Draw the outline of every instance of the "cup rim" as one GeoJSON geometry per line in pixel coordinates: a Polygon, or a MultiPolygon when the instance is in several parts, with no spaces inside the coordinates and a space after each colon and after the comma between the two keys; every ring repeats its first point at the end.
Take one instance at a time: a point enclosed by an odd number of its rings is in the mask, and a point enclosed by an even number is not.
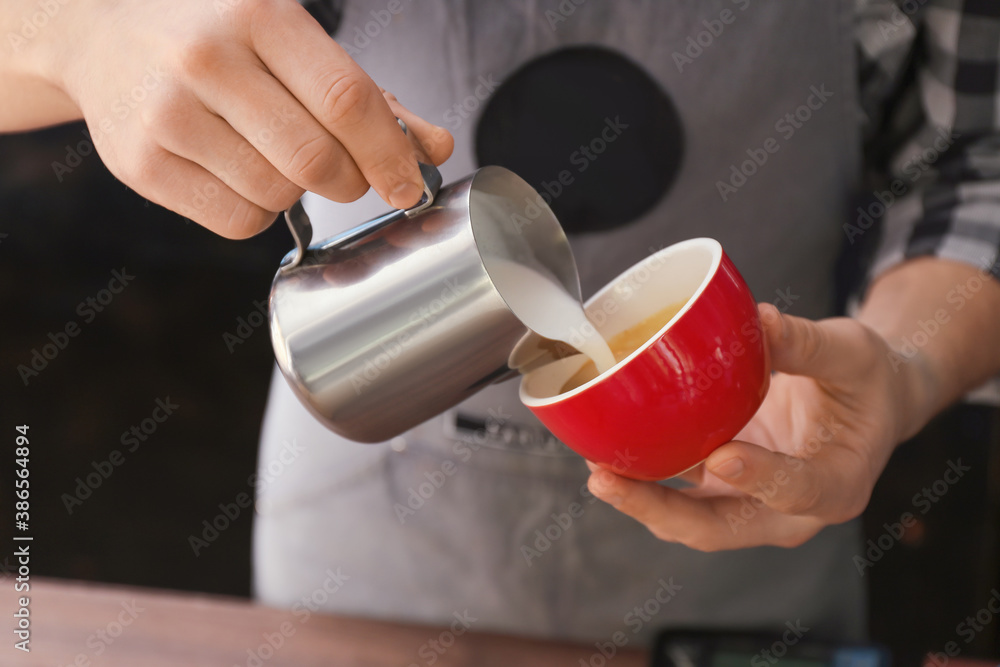
{"type": "MultiPolygon", "coordinates": [[[[569,391],[542,398],[529,395],[525,390],[525,386],[530,377],[551,365],[546,364],[522,376],[519,388],[519,398],[525,406],[530,408],[543,407],[565,401],[609,379],[658,340],[682,317],[688,312],[717,274],[722,261],[723,251],[721,244],[715,239],[708,237],[698,237],[673,244],[662,249],[629,267],[607,283],[584,303],[584,311],[633,273],[656,258],[666,258],[682,252],[688,252],[695,248],[708,248],[711,253],[711,262],[701,282],[679,311],[653,335],[631,353],[607,371],[569,391]]],[[[585,360],[586,356],[579,354],[552,363],[563,363],[572,360],[585,360]]]]}

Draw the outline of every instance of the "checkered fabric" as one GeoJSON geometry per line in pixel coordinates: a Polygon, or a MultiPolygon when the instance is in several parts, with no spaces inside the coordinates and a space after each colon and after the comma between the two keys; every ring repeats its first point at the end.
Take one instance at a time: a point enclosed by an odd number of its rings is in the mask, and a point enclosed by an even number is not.
{"type": "MultiPolygon", "coordinates": [[[[857,0],[857,38],[862,109],[864,113],[868,178],[873,193],[866,211],[883,219],[883,232],[870,272],[874,276],[910,257],[931,255],[972,264],[1000,279],[1000,2],[995,0],[857,0]]],[[[863,227],[862,211],[855,211],[857,228],[863,227]]]]}

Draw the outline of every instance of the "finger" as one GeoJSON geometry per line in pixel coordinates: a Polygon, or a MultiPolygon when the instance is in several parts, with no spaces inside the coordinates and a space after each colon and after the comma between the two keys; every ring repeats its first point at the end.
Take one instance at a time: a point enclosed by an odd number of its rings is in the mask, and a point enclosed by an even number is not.
{"type": "Polygon", "coordinates": [[[217,177],[241,196],[265,210],[277,212],[286,209],[302,196],[303,189],[283,176],[275,167],[224,120],[206,109],[195,99],[184,103],[172,122],[158,124],[152,135],[167,151],[200,165],[217,177]]]}
{"type": "MultiPolygon", "coordinates": [[[[263,69],[259,61],[244,50],[215,45],[206,45],[194,50],[185,57],[193,88],[201,103],[224,120],[287,179],[302,189],[309,190],[334,201],[347,202],[356,200],[368,190],[369,184],[344,146],[323,127],[281,83],[263,69]],[[230,76],[227,72],[241,72],[241,77],[230,76]],[[193,71],[200,68],[206,70],[200,73],[193,71]]],[[[171,117],[158,124],[169,126],[180,124],[183,114],[174,109],[168,111],[171,117]]]]}
{"type": "Polygon", "coordinates": [[[606,469],[600,468],[593,471],[588,481],[588,487],[595,496],[646,525],[660,539],[682,543],[686,539],[698,540],[698,534],[717,525],[716,519],[704,502],[693,500],[677,490],[661,486],[653,482],[641,482],[620,476],[606,469]],[[668,513],[672,515],[669,520],[664,520],[668,513]]]}
{"type": "Polygon", "coordinates": [[[141,195],[190,219],[222,236],[233,239],[248,238],[266,229],[275,219],[275,212],[268,211],[240,196],[217,177],[198,165],[157,147],[141,151],[121,168],[125,173],[115,175],[141,195]]]}
{"type": "Polygon", "coordinates": [[[446,161],[452,154],[454,146],[454,139],[450,132],[444,128],[433,124],[412,112],[399,102],[395,95],[383,89],[383,94],[395,116],[405,122],[409,130],[434,165],[439,165],[446,161]]]}
{"type": "Polygon", "coordinates": [[[866,507],[871,490],[866,483],[869,474],[859,457],[846,448],[836,446],[832,441],[833,434],[828,432],[831,443],[806,459],[779,453],[745,442],[736,441],[725,444],[710,455],[705,464],[707,470],[717,477],[776,511],[784,514],[817,517],[828,523],[840,523],[858,516],[866,507]]]}
{"type": "Polygon", "coordinates": [[[398,209],[416,205],[423,193],[423,185],[411,145],[398,126],[392,112],[377,86],[368,76],[298,3],[261,3],[251,26],[251,40],[256,52],[268,69],[348,151],[366,179],[382,198],[398,209]]]}
{"type": "Polygon", "coordinates": [[[759,310],[774,370],[796,375],[803,375],[830,382],[856,381],[859,371],[866,371],[874,361],[866,352],[874,348],[868,339],[872,334],[849,318],[833,318],[817,322],[803,318],[783,314],[771,304],[759,304],[759,310]]]}
{"type": "Polygon", "coordinates": [[[748,499],[725,496],[694,498],[684,491],[667,488],[651,482],[641,482],[624,478],[606,470],[594,472],[587,484],[593,494],[611,504],[617,509],[642,523],[660,540],[680,543],[702,551],[715,551],[764,545],[797,546],[811,537],[823,527],[821,520],[810,517],[789,516],[778,513],[762,504],[753,504],[748,499]]]}

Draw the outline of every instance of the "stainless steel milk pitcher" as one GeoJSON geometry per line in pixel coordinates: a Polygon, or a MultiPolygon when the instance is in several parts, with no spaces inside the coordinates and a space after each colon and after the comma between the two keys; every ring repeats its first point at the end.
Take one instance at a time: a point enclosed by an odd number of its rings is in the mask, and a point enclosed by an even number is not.
{"type": "Polygon", "coordinates": [[[298,247],[285,257],[273,282],[269,303],[272,340],[279,367],[298,397],[322,423],[346,438],[362,442],[383,442],[450,408],[488,384],[513,375],[510,354],[527,329],[490,278],[490,269],[499,261],[516,262],[548,274],[579,300],[579,278],[568,240],[551,210],[531,186],[505,168],[489,166],[443,188],[436,167],[420,164],[425,183],[425,196],[415,208],[393,211],[345,233],[310,245],[311,225],[300,203],[285,213],[298,247]]]}

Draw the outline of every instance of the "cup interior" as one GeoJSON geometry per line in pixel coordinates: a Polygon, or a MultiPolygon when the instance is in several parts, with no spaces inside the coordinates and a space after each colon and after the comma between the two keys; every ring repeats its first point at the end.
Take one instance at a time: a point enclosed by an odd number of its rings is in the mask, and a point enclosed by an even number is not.
{"type": "MultiPolygon", "coordinates": [[[[520,391],[521,399],[528,407],[541,406],[564,400],[608,378],[657,340],[692,307],[719,268],[722,256],[722,246],[714,239],[698,238],[672,245],[653,254],[625,271],[592,296],[584,305],[588,318],[605,340],[609,340],[670,305],[683,301],[684,305],[668,322],[634,351],[608,371],[569,391],[561,393],[562,386],[589,361],[583,354],[575,354],[534,368],[523,377],[520,391]]],[[[519,347],[532,345],[533,341],[523,339],[519,347]]]]}

